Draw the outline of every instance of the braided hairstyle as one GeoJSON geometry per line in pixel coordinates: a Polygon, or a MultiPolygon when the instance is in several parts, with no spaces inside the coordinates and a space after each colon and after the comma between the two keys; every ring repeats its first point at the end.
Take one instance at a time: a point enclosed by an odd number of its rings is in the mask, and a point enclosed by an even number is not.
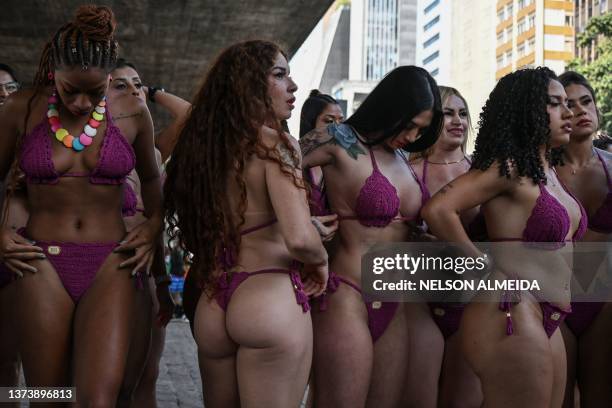
{"type": "MultiPolygon", "coordinates": [[[[500,176],[511,177],[511,166],[519,177],[530,177],[534,183],[546,182],[543,164],[540,157],[540,146],[545,145],[549,146],[550,132],[550,119],[547,111],[549,82],[557,78],[554,72],[544,66],[533,69],[524,69],[508,74],[501,79],[491,93],[480,115],[479,122],[479,129],[475,144],[472,168],[485,170],[498,161],[500,166],[500,176]]],[[[550,149],[547,149],[546,159],[550,162],[550,149]]]]}
{"type": "Polygon", "coordinates": [[[59,67],[81,66],[84,70],[91,66],[100,68],[110,71],[116,63],[118,54],[118,44],[114,37],[116,22],[112,11],[108,6],[82,5],[75,12],[74,20],[61,26],[43,48],[37,72],[34,79],[34,86],[44,86],[54,84],[49,74],[59,67]]]}
{"type": "Polygon", "coordinates": [[[214,290],[212,275],[220,256],[231,255],[236,259],[240,245],[240,228],[245,222],[244,214],[247,207],[247,192],[244,171],[248,160],[254,156],[277,163],[284,175],[292,179],[297,188],[305,188],[303,180],[296,178],[298,156],[274,112],[268,90],[268,76],[279,53],[285,55],[276,44],[259,39],[235,44],[223,51],[209,69],[203,84],[195,97],[191,112],[186,120],[171,158],[166,167],[167,178],[164,184],[164,207],[170,241],[177,240],[181,247],[194,255],[194,266],[191,270],[197,273],[201,285],[211,294],[214,290]],[[260,129],[265,122],[278,132],[280,144],[290,153],[294,161],[294,167],[283,161],[277,149],[267,147],[261,142],[260,129]],[[240,193],[237,210],[233,211],[227,187],[228,180],[235,182],[240,193]]]}
{"type": "MultiPolygon", "coordinates": [[[[54,84],[53,73],[57,68],[79,66],[84,70],[94,66],[110,72],[116,62],[118,53],[118,44],[114,37],[116,25],[114,14],[108,6],[82,5],[76,11],[73,20],[61,26],[44,46],[40,59],[38,69],[34,78],[34,91],[28,102],[23,124],[23,131],[27,133],[27,125],[34,99],[42,93],[45,88],[54,84]]],[[[21,149],[22,137],[18,137],[15,150],[16,156],[10,170],[11,175],[7,192],[7,200],[10,199],[10,193],[16,186],[18,182],[18,163],[21,149]]],[[[7,216],[6,205],[3,215],[3,222],[7,216]]]]}

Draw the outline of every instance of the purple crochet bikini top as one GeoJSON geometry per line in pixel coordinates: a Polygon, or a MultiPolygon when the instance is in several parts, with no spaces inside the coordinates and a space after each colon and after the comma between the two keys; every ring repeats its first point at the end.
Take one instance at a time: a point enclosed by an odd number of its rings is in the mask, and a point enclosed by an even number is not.
{"type": "Polygon", "coordinates": [[[312,169],[308,169],[306,173],[306,178],[311,188],[309,200],[309,204],[310,210],[312,215],[317,216],[321,216],[329,214],[327,202],[327,198],[325,193],[324,184],[324,180],[322,179],[320,184],[316,184],[314,176],[312,169]]]}
{"type": "Polygon", "coordinates": [[[602,165],[606,175],[608,186],[608,192],[603,203],[591,217],[589,217],[588,228],[594,231],[607,234],[612,233],[612,180],[611,182],[609,171],[603,158],[599,152],[596,149],[595,151],[602,165]]]}
{"type": "MultiPolygon", "coordinates": [[[[355,215],[351,216],[340,216],[339,219],[353,219],[358,220],[360,224],[369,227],[385,227],[393,221],[410,221],[417,220],[419,216],[413,217],[404,217],[399,215],[400,203],[396,188],[391,183],[382,173],[379,169],[374,155],[372,150],[369,150],[373,170],[371,175],[367,178],[357,197],[356,204],[354,209],[355,215]]],[[[419,181],[411,167],[403,156],[402,156],[415,180],[419,181]]],[[[422,204],[423,206],[425,196],[424,191],[420,183],[419,184],[422,196],[422,204]]]]}
{"type": "MultiPolygon", "coordinates": [[[[563,244],[568,233],[571,227],[571,221],[568,213],[565,207],[553,196],[549,193],[543,183],[539,183],[540,194],[527,222],[522,234],[522,238],[504,238],[492,240],[493,241],[514,241],[516,240],[526,242],[553,242],[563,244]]],[[[566,192],[571,195],[580,208],[581,215],[578,227],[574,233],[571,240],[576,241],[581,239],[586,231],[587,227],[587,216],[585,210],[578,200],[563,186],[566,192]]]]}
{"type": "Polygon", "coordinates": [[[52,144],[53,137],[50,132],[46,117],[28,134],[24,136],[23,141],[19,166],[26,176],[27,183],[40,184],[57,184],[60,177],[89,177],[91,184],[110,184],[115,185],[122,184],[126,177],[135,166],[135,155],[132,147],[114,124],[107,108],[106,112],[107,126],[100,150],[97,165],[90,173],[67,173],[59,174],[56,170],[52,158],[52,144]]]}

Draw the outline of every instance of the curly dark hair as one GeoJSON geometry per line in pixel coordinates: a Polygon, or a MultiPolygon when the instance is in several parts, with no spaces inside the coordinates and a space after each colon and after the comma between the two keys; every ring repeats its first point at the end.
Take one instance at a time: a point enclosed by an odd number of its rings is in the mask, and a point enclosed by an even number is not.
{"type": "MultiPolygon", "coordinates": [[[[547,110],[549,81],[558,79],[553,71],[545,67],[538,67],[533,69],[524,69],[508,74],[501,79],[491,93],[479,117],[479,129],[475,144],[472,168],[486,170],[497,161],[500,166],[500,176],[511,177],[511,167],[518,177],[530,177],[536,185],[541,182],[546,183],[546,178],[540,154],[540,146],[549,144],[550,134],[550,120],[547,110]]],[[[550,149],[547,149],[546,159],[550,161],[550,149]]]]}
{"type": "Polygon", "coordinates": [[[171,240],[177,240],[180,246],[194,255],[194,269],[203,288],[211,289],[212,272],[217,269],[217,260],[229,251],[233,256],[237,256],[240,243],[240,227],[245,224],[244,213],[247,207],[247,192],[243,173],[247,160],[254,155],[262,159],[276,162],[284,174],[291,178],[297,187],[304,188],[303,180],[295,177],[298,160],[297,152],[288,140],[289,136],[282,131],[281,121],[275,117],[268,91],[268,76],[277,56],[286,54],[274,43],[258,40],[237,43],[223,51],[209,69],[203,84],[195,97],[192,109],[181,132],[171,159],[166,168],[167,178],[164,186],[165,214],[168,225],[167,231],[171,240]],[[276,147],[266,147],[261,141],[260,130],[263,123],[270,124],[278,133],[282,143],[293,155],[295,167],[283,162],[276,147]],[[227,190],[227,183],[231,178],[235,181],[241,193],[237,211],[232,211],[227,190]]]}

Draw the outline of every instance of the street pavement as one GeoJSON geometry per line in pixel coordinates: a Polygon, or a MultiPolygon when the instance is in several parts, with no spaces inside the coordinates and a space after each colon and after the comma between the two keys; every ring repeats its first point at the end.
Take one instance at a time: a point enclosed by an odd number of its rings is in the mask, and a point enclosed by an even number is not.
{"type": "Polygon", "coordinates": [[[160,364],[160,373],[157,385],[157,399],[159,408],[199,408],[203,407],[201,380],[198,365],[196,347],[187,320],[173,319],[167,327],[165,347],[160,364]]]}

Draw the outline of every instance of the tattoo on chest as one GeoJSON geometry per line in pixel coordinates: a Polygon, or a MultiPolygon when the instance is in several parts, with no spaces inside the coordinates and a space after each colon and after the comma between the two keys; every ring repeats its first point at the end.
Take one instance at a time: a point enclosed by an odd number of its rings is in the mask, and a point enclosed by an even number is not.
{"type": "Polygon", "coordinates": [[[140,116],[142,116],[142,112],[136,112],[138,113],[128,114],[121,114],[112,117],[113,121],[116,121],[122,119],[140,116]]]}

